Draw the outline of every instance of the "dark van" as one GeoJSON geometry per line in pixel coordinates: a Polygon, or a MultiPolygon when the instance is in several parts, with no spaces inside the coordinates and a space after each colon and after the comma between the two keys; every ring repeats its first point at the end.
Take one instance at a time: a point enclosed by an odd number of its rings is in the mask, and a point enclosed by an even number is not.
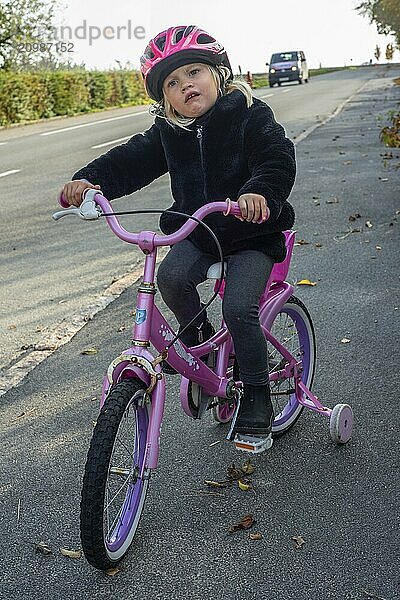
{"type": "Polygon", "coordinates": [[[293,81],[298,81],[299,83],[308,82],[309,76],[308,69],[305,56],[303,51],[284,51],[286,52],[275,53],[271,56],[270,63],[266,63],[267,67],[269,64],[269,84],[271,88],[277,83],[279,87],[282,82],[293,81]]]}

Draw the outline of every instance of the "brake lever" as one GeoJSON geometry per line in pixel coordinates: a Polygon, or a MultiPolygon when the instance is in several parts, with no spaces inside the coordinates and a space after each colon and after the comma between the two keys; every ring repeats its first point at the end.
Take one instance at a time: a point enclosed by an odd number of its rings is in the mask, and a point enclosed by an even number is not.
{"type": "Polygon", "coordinates": [[[58,211],[51,216],[56,221],[67,215],[75,215],[82,219],[87,220],[96,220],[101,216],[102,212],[99,206],[98,207],[92,198],[86,196],[80,207],[69,208],[61,211],[58,211]]]}

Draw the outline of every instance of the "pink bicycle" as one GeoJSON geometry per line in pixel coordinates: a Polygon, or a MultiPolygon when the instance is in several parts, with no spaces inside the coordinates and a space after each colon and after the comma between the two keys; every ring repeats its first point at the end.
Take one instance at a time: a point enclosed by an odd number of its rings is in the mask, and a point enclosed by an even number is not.
{"type": "MultiPolygon", "coordinates": [[[[162,363],[168,356],[168,362],[181,376],[180,397],[182,408],[193,419],[201,418],[206,410],[211,410],[216,421],[226,424],[235,419],[240,401],[241,391],[232,339],[223,320],[219,330],[207,341],[190,349],[182,343],[155,304],[155,272],[157,248],[174,244],[186,237],[206,215],[217,211],[235,215],[241,214],[236,202],[213,202],[198,209],[176,233],[166,236],[147,230],[136,234],[126,231],[120,224],[108,200],[94,189],[87,192],[81,207],[59,211],[52,216],[56,220],[67,214],[74,214],[89,220],[104,217],[112,231],[122,240],[139,246],[145,255],[143,279],[138,290],[132,345],[121,353],[110,365],[104,380],[100,409],[87,457],[81,500],[81,537],[83,550],[89,563],[99,569],[106,569],[118,563],[127,552],[133,540],[143,508],[151,473],[157,467],[161,426],[163,417],[166,389],[162,363]],[[155,357],[149,349],[151,343],[158,352],[155,357]]],[[[315,367],[316,351],[314,329],[310,315],[303,303],[293,295],[293,286],[284,281],[289,268],[295,236],[295,232],[286,232],[287,257],[284,262],[275,265],[260,301],[260,320],[268,345],[270,380],[275,417],[272,432],[274,438],[288,431],[298,419],[304,407],[330,418],[330,433],[334,443],[345,444],[351,438],[353,418],[351,407],[346,404],[338,404],[332,409],[325,407],[311,391],[315,367]]],[[[271,443],[263,439],[236,436],[233,441],[239,450],[256,453],[264,451],[271,443]]],[[[216,280],[214,295],[223,296],[223,264],[217,263],[209,268],[209,277],[216,280]]],[[[227,438],[232,438],[232,426],[227,438]]],[[[158,211],[129,211],[134,212],[162,212],[158,211]]]]}

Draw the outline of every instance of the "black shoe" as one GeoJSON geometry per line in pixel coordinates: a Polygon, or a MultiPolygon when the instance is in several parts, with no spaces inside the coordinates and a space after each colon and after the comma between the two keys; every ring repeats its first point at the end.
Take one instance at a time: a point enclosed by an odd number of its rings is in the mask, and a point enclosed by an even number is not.
{"type": "Polygon", "coordinates": [[[238,433],[252,435],[270,435],[274,416],[270,395],[270,389],[269,384],[261,386],[256,386],[244,384],[244,392],[241,401],[239,411],[234,428],[234,433],[238,433]]]}
{"type": "MultiPolygon", "coordinates": [[[[188,347],[196,346],[210,339],[215,332],[214,328],[207,317],[199,327],[194,325],[190,327],[182,334],[181,341],[188,347]]],[[[167,361],[162,361],[161,365],[164,372],[168,374],[177,374],[177,371],[173,367],[169,365],[167,361]]],[[[204,362],[206,362],[208,355],[203,357],[204,362]]],[[[179,332],[181,331],[182,327],[180,327],[179,332]]]]}

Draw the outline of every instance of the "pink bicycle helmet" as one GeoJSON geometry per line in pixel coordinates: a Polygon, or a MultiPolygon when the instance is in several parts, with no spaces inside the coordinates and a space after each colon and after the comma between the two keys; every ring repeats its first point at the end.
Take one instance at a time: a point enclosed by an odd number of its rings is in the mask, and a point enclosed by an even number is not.
{"type": "Polygon", "coordinates": [[[148,95],[157,102],[163,98],[162,87],[165,78],[175,69],[192,62],[201,62],[215,66],[222,65],[228,67],[231,73],[230,79],[233,79],[233,72],[227,55],[222,45],[208,33],[193,25],[172,27],[156,35],[148,44],[140,60],[141,64],[141,70],[148,95]]]}

